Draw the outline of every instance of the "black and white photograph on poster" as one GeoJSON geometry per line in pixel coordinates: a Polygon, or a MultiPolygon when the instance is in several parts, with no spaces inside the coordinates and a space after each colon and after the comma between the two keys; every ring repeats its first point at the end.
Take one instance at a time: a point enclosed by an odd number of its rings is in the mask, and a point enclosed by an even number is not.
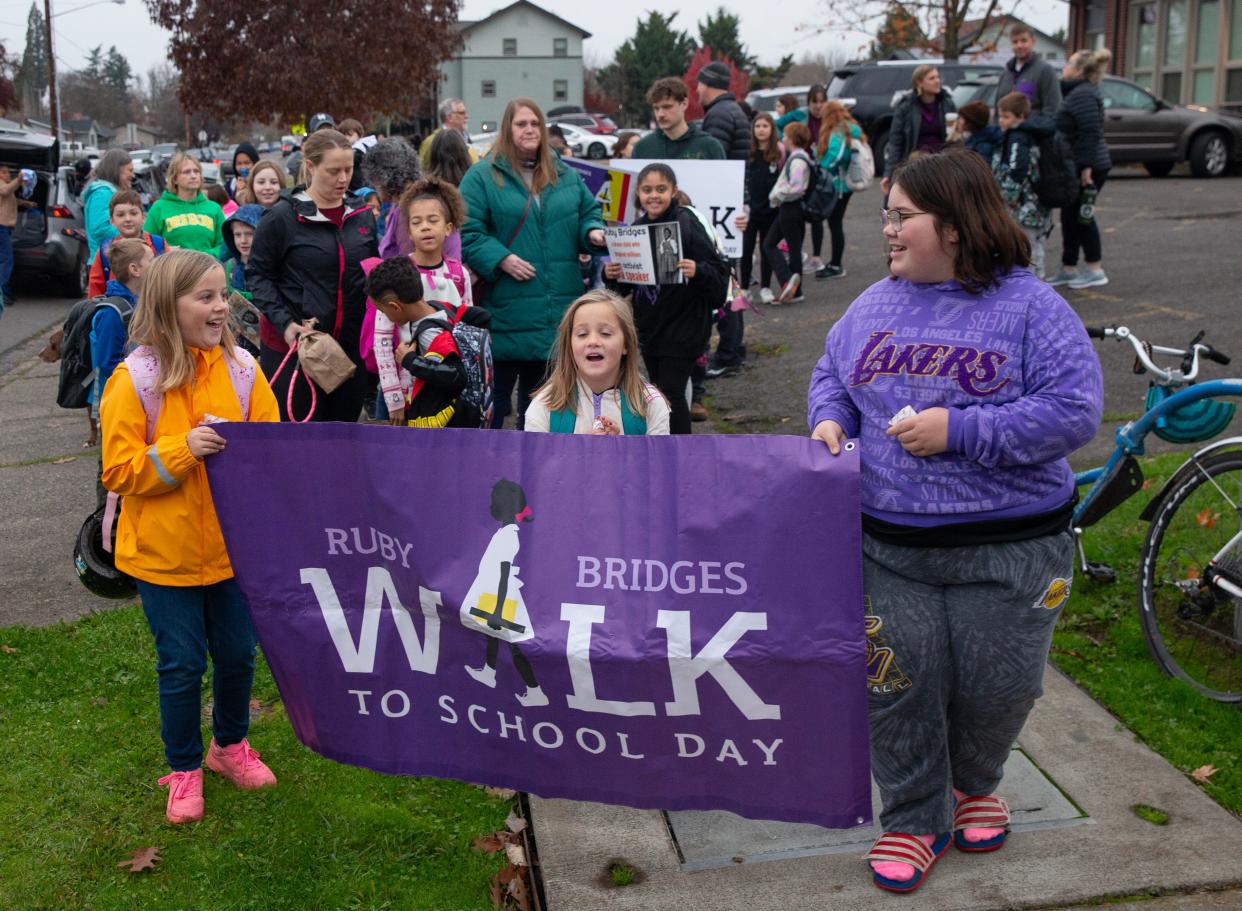
{"type": "Polygon", "coordinates": [[[655,252],[655,262],[657,283],[662,285],[667,284],[680,284],[684,282],[683,274],[678,266],[681,256],[681,241],[679,224],[674,222],[649,225],[655,252]]]}

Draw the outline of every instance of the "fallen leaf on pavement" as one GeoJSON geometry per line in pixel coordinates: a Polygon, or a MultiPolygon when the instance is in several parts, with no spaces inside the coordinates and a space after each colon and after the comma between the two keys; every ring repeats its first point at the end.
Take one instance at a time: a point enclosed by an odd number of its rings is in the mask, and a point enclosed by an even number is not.
{"type": "Polygon", "coordinates": [[[473,843],[473,848],[477,851],[485,853],[495,853],[503,850],[504,844],[497,833],[476,838],[473,843]]]}
{"type": "Polygon", "coordinates": [[[527,862],[525,852],[521,845],[515,844],[510,844],[506,846],[506,855],[510,862],[516,866],[525,866],[527,862]]]}
{"type": "Polygon", "coordinates": [[[160,854],[161,848],[153,846],[135,849],[127,860],[123,860],[116,865],[119,868],[125,869],[129,872],[134,873],[152,870],[162,859],[160,854]]]}
{"type": "Polygon", "coordinates": [[[1210,765],[1204,765],[1196,769],[1191,773],[1191,777],[1202,783],[1207,783],[1211,776],[1215,774],[1218,770],[1217,768],[1209,764],[1210,765]]]}
{"type": "Polygon", "coordinates": [[[520,833],[527,827],[527,821],[519,817],[515,811],[511,811],[506,820],[506,825],[509,831],[516,833],[520,833]]]}
{"type": "Polygon", "coordinates": [[[511,799],[516,795],[516,791],[508,788],[490,787],[485,787],[485,793],[489,796],[502,799],[511,799]]]}

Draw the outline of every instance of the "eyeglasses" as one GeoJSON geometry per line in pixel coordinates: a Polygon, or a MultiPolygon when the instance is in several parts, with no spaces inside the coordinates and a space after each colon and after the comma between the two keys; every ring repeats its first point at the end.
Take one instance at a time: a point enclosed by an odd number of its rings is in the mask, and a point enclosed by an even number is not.
{"type": "Polygon", "coordinates": [[[881,215],[882,227],[892,226],[895,232],[901,232],[903,219],[908,219],[920,215],[928,214],[928,213],[917,211],[903,211],[896,209],[881,209],[881,215]]]}

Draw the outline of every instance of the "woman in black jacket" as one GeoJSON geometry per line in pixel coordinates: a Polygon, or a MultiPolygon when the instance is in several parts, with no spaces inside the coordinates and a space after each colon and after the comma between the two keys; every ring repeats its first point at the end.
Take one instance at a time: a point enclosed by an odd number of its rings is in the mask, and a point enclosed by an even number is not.
{"type": "MultiPolygon", "coordinates": [[[[1075,165],[1085,192],[1097,196],[1104,184],[1112,164],[1103,132],[1103,105],[1098,86],[1106,59],[1091,50],[1081,50],[1072,55],[1062,72],[1061,88],[1063,99],[1056,116],[1056,130],[1065,136],[1073,150],[1075,165]]],[[[1107,285],[1108,279],[1102,267],[1102,251],[1100,233],[1093,211],[1087,212],[1081,196],[1078,202],[1061,210],[1061,222],[1063,245],[1061,270],[1048,283],[1054,286],[1065,285],[1076,290],[1107,285]],[[1085,268],[1080,272],[1077,268],[1080,247],[1085,261],[1085,268]]]]}
{"type": "Polygon", "coordinates": [[[913,89],[896,103],[885,149],[885,173],[889,174],[914,151],[939,152],[944,148],[947,133],[946,114],[956,112],[956,107],[948,91],[942,88],[939,71],[934,65],[924,64],[914,68],[911,78],[913,89]]]}
{"type": "MultiPolygon", "coordinates": [[[[259,223],[246,269],[247,285],[262,313],[260,365],[269,379],[300,336],[313,328],[330,333],[358,368],[353,376],[330,394],[318,388],[313,420],[356,422],[361,410],[367,376],[359,351],[359,338],[366,305],[362,260],[379,255],[374,217],[365,202],[347,193],[354,166],[353,151],[346,137],[334,130],[320,130],[309,137],[303,147],[303,184],[287,199],[281,199],[259,223]]],[[[287,392],[295,364],[287,366],[272,384],[284,420],[289,420],[287,392]]],[[[294,390],[292,412],[300,417],[311,410],[311,397],[307,384],[300,379],[294,390]]]]}

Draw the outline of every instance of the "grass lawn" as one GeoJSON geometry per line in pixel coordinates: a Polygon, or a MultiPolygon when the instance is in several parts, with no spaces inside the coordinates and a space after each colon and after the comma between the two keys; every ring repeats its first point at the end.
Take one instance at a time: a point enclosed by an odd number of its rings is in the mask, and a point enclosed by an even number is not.
{"type": "Polygon", "coordinates": [[[1096,584],[1077,573],[1070,599],[1054,636],[1052,662],[1078,682],[1154,750],[1187,774],[1207,764],[1218,769],[1202,786],[1211,797],[1236,814],[1242,814],[1242,705],[1219,703],[1203,697],[1183,682],[1165,676],[1149,655],[1138,612],[1137,582],[1140,553],[1149,525],[1138,516],[1163,483],[1189,454],[1189,450],[1145,459],[1141,465],[1151,484],[1098,524],[1086,530],[1085,542],[1088,559],[1108,563],[1117,571],[1117,581],[1112,585],[1096,584]]]}
{"type": "Polygon", "coordinates": [[[490,908],[488,881],[501,867],[504,855],[485,855],[470,849],[475,837],[503,828],[511,802],[490,797],[480,788],[457,782],[387,776],[330,762],[302,747],[291,732],[266,665],[260,660],[254,695],[262,705],[249,737],[280,779],[276,789],[242,793],[210,772],[205,773],[206,817],[195,825],[173,827],[164,820],[166,792],[155,780],[166,771],[159,736],[154,649],[140,608],[132,606],[100,613],[74,624],[38,629],[0,628],[0,735],[8,746],[0,768],[0,909],[160,909],[406,909],[458,911],[490,908]],[[136,848],[161,846],[164,860],[152,873],[132,874],[115,867],[136,848]]]}

